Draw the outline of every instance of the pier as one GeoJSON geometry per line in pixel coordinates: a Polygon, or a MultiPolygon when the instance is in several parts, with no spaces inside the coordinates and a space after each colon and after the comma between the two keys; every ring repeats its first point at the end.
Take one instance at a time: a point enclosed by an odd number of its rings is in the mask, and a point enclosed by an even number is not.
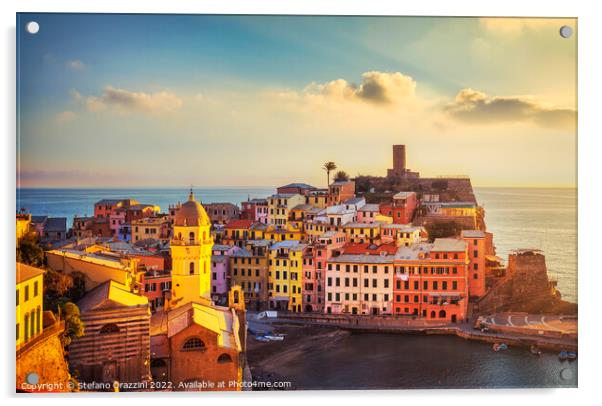
{"type": "Polygon", "coordinates": [[[577,335],[577,317],[571,316],[530,315],[524,313],[501,313],[479,318],[475,322],[449,323],[391,316],[372,316],[317,314],[282,312],[271,312],[273,317],[266,316],[257,318],[257,314],[249,317],[249,327],[257,331],[265,330],[270,325],[276,326],[289,324],[337,328],[352,331],[369,333],[445,335],[455,335],[464,339],[481,341],[491,343],[505,343],[511,346],[520,346],[529,347],[534,345],[544,350],[555,351],[577,351],[578,344],[577,335]]]}

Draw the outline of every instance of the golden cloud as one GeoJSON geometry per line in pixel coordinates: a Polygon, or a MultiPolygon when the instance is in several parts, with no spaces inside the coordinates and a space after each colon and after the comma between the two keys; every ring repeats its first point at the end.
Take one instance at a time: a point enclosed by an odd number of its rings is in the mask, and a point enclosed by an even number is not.
{"type": "Polygon", "coordinates": [[[115,88],[111,86],[106,86],[101,96],[83,96],[76,90],[71,91],[72,97],[77,101],[83,102],[87,110],[91,112],[97,112],[112,107],[122,112],[140,112],[152,114],[163,114],[173,112],[177,110],[183,105],[183,101],[178,96],[171,92],[163,91],[154,93],[134,92],[125,89],[115,88]]]}
{"type": "Polygon", "coordinates": [[[575,110],[546,105],[530,97],[520,96],[492,97],[482,92],[468,88],[460,91],[453,102],[447,105],[443,110],[453,118],[465,122],[475,124],[490,124],[502,122],[531,122],[542,127],[570,129],[575,127],[576,119],[576,114],[575,110]]]}
{"type": "Polygon", "coordinates": [[[376,104],[394,104],[415,98],[416,83],[411,77],[398,72],[394,72],[390,73],[386,72],[370,71],[362,74],[362,82],[358,85],[349,82],[344,79],[338,79],[323,84],[312,82],[304,89],[303,93],[308,96],[321,96],[334,101],[361,101],[376,104]]]}

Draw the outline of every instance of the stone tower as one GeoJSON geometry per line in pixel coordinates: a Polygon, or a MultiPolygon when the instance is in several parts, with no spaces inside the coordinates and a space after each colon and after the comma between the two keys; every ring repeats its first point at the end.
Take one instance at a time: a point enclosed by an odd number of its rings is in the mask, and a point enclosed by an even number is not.
{"type": "Polygon", "coordinates": [[[211,291],[211,259],[213,240],[210,232],[211,222],[202,205],[196,201],[191,190],[187,201],[178,208],[174,218],[173,235],[170,245],[170,252],[172,260],[172,285],[171,296],[169,305],[171,308],[178,307],[190,302],[203,303],[201,302],[211,303],[210,295],[211,291]]]}

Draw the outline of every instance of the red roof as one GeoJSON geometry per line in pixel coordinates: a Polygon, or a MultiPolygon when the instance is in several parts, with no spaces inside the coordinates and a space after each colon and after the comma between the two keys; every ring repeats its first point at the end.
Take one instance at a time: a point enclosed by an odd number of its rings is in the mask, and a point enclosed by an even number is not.
{"type": "Polygon", "coordinates": [[[349,243],[343,247],[343,254],[352,254],[359,255],[363,254],[374,255],[379,255],[383,252],[385,252],[389,255],[393,255],[396,254],[398,247],[393,243],[389,243],[378,245],[367,243],[349,243]]]}
{"type": "Polygon", "coordinates": [[[256,221],[252,220],[240,219],[236,219],[234,220],[230,220],[225,226],[226,229],[247,229],[251,227],[251,225],[256,221]]]}

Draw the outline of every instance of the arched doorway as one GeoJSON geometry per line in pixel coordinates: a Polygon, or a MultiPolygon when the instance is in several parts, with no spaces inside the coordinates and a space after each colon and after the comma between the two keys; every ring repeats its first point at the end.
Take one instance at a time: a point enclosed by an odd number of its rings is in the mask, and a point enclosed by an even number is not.
{"type": "Polygon", "coordinates": [[[168,370],[166,361],[163,359],[153,359],[150,364],[151,374],[154,380],[163,382],[167,381],[168,377],[168,370]]]}
{"type": "Polygon", "coordinates": [[[430,316],[431,319],[434,319],[436,317],[436,313],[433,309],[433,311],[431,311],[430,316]]]}
{"type": "Polygon", "coordinates": [[[439,318],[444,318],[446,317],[446,313],[445,310],[440,310],[439,314],[439,318]]]}
{"type": "Polygon", "coordinates": [[[457,317],[454,313],[452,316],[451,314],[451,322],[456,323],[457,321],[457,317]]]}

